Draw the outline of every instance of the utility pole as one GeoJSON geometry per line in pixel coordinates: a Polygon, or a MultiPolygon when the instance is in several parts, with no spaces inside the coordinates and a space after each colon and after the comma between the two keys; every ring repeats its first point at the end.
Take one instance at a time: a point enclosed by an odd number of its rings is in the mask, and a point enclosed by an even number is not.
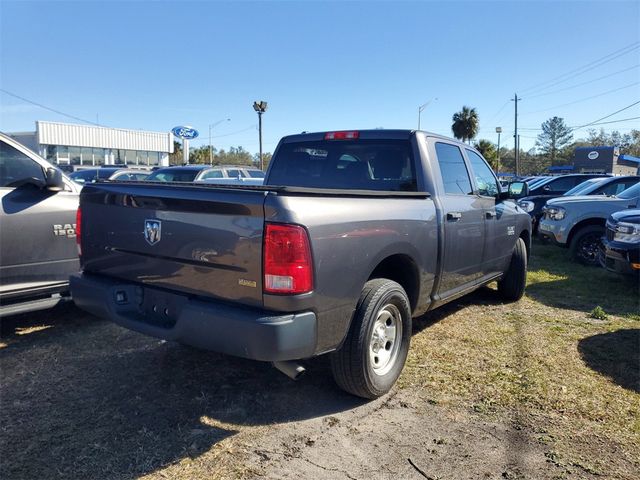
{"type": "Polygon", "coordinates": [[[515,117],[514,140],[515,162],[515,172],[516,176],[519,176],[520,166],[519,137],[518,132],[518,112],[517,108],[518,104],[518,100],[523,100],[520,98],[518,98],[517,94],[514,94],[514,98],[510,100],[515,101],[515,117]]]}
{"type": "Polygon", "coordinates": [[[436,97],[423,104],[418,107],[418,130],[422,129],[421,128],[421,114],[431,102],[436,101],[439,99],[436,97]]]}
{"type": "Polygon", "coordinates": [[[500,136],[502,132],[502,127],[496,127],[495,131],[498,133],[497,153],[497,157],[496,174],[499,174],[500,166],[500,136]]]}
{"type": "Polygon", "coordinates": [[[226,118],[209,125],[209,157],[210,163],[212,166],[213,157],[212,136],[212,129],[218,125],[226,121],[230,121],[231,119],[230,118],[226,118]]]}
{"type": "Polygon", "coordinates": [[[209,124],[209,162],[211,166],[212,164],[213,155],[212,150],[212,146],[211,142],[212,138],[211,131],[212,133],[212,126],[213,125],[209,124]]]}

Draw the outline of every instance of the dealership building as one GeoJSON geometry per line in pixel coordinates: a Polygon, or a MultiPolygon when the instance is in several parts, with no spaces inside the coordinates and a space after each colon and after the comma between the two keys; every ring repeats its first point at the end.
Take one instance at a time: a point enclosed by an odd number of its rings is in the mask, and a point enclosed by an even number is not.
{"type": "Polygon", "coordinates": [[[636,175],[638,172],[640,159],[629,155],[621,155],[619,147],[609,146],[602,146],[600,147],[579,147],[575,149],[573,157],[573,165],[575,173],[593,173],[600,174],[607,173],[615,175],[636,175]]]}
{"type": "Polygon", "coordinates": [[[157,132],[103,127],[101,126],[73,124],[43,121],[36,121],[36,132],[24,132],[8,133],[9,136],[38,153],[52,163],[59,165],[84,166],[92,166],[125,164],[129,166],[169,166],[169,153],[174,151],[172,132],[157,132]]]}

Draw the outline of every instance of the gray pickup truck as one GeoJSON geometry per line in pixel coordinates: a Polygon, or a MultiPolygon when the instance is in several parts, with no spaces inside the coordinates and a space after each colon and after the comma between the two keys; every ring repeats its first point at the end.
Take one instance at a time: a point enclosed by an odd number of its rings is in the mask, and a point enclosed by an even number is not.
{"type": "Polygon", "coordinates": [[[78,271],[79,267],[75,236],[76,218],[80,189],[56,167],[8,136],[0,133],[0,317],[49,308],[69,299],[69,275],[78,271]]]}
{"type": "Polygon", "coordinates": [[[71,277],[72,296],[79,307],[143,334],[255,360],[269,361],[294,379],[305,369],[298,361],[330,352],[334,380],[346,391],[365,398],[375,398],[390,390],[403,368],[410,344],[413,318],[495,280],[504,300],[517,301],[524,293],[531,229],[531,218],[510,199],[527,191],[523,183],[511,185],[510,192],[502,192],[491,169],[476,150],[457,141],[420,131],[398,130],[372,130],[302,134],[283,138],[276,149],[263,186],[222,186],[188,183],[98,183],[85,186],[81,195],[79,233],[82,273],[71,277]]]}

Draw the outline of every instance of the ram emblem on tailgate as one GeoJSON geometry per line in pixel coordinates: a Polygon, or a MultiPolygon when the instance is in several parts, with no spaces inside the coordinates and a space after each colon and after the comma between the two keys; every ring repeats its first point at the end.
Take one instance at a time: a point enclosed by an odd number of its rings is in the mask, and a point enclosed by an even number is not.
{"type": "Polygon", "coordinates": [[[161,221],[154,219],[145,219],[145,225],[144,232],[145,240],[151,245],[158,243],[161,239],[161,221]]]}

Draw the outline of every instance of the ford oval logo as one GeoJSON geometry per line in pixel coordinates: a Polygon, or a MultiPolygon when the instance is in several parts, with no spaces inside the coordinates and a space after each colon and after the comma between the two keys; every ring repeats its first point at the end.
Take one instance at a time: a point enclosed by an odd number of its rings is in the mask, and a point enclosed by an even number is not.
{"type": "Polygon", "coordinates": [[[590,160],[594,160],[598,158],[599,156],[599,152],[595,151],[592,151],[587,154],[589,155],[587,155],[590,160]]]}
{"type": "Polygon", "coordinates": [[[193,128],[186,126],[177,126],[171,130],[174,136],[183,139],[189,140],[198,137],[199,132],[193,128]]]}

